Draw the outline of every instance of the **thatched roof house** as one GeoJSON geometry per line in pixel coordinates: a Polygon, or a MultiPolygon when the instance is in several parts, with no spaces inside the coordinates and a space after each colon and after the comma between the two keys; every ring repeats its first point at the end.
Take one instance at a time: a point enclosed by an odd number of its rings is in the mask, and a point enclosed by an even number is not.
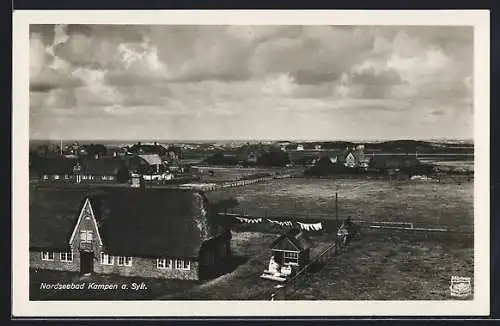
{"type": "Polygon", "coordinates": [[[31,263],[33,267],[54,269],[79,270],[83,272],[114,273],[147,277],[168,277],[197,279],[217,274],[222,268],[221,264],[229,253],[230,232],[222,226],[213,222],[210,204],[203,194],[187,190],[169,189],[134,189],[126,187],[89,187],[40,188],[34,190],[30,199],[30,239],[31,263]],[[71,256],[76,258],[71,263],[60,265],[43,260],[43,252],[71,252],[71,256]],[[109,257],[125,257],[130,259],[130,265],[121,265],[111,268],[109,257]],[[94,260],[102,256],[107,258],[106,262],[94,260]],[[179,268],[174,267],[177,261],[182,261],[179,268]],[[88,236],[85,232],[91,232],[90,241],[88,236]],[[42,261],[37,257],[42,252],[42,261]]]}

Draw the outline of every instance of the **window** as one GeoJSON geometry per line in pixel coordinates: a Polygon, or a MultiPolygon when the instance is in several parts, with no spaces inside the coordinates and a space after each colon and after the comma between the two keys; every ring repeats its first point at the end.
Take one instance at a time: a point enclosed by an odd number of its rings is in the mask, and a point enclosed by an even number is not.
{"type": "Polygon", "coordinates": [[[179,259],[175,259],[174,264],[175,262],[175,269],[182,270],[190,270],[190,262],[189,260],[179,259]]]}
{"type": "Polygon", "coordinates": [[[80,238],[81,242],[85,242],[89,243],[92,242],[93,238],[93,231],[85,230],[81,230],[80,233],[80,238]]]}
{"type": "Polygon", "coordinates": [[[110,254],[101,253],[100,259],[100,263],[104,265],[113,265],[114,263],[114,257],[109,255],[110,254]]]}
{"type": "Polygon", "coordinates": [[[73,255],[72,251],[68,252],[61,252],[60,255],[60,260],[64,262],[72,262],[73,260],[73,255]]]}
{"type": "Polygon", "coordinates": [[[57,180],[61,179],[60,178],[60,176],[58,175],[54,175],[54,179],[57,180]]]}
{"type": "Polygon", "coordinates": [[[131,257],[119,256],[118,259],[118,265],[121,266],[132,266],[132,259],[131,257]]]}
{"type": "Polygon", "coordinates": [[[164,269],[169,268],[169,269],[173,268],[173,263],[172,259],[162,258],[158,258],[157,261],[157,268],[162,269],[164,269]]]}
{"type": "Polygon", "coordinates": [[[69,175],[67,174],[63,177],[67,180],[69,179],[69,175]]]}
{"type": "Polygon", "coordinates": [[[53,261],[54,259],[54,253],[52,252],[42,252],[41,255],[42,260],[49,261],[53,261]]]}
{"type": "Polygon", "coordinates": [[[299,258],[299,253],[297,252],[284,252],[284,256],[282,256],[286,259],[294,260],[298,260],[299,258]]]}
{"type": "Polygon", "coordinates": [[[44,174],[46,175],[43,175],[43,180],[48,180],[49,179],[48,175],[44,174]]]}

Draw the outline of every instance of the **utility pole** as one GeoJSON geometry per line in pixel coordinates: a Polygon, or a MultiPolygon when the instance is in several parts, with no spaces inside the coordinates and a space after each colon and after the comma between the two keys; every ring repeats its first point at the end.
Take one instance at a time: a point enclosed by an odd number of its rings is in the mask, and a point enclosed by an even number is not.
{"type": "Polygon", "coordinates": [[[336,216],[336,228],[338,228],[338,190],[336,190],[335,198],[335,202],[336,216]]]}
{"type": "Polygon", "coordinates": [[[63,156],[63,152],[62,145],[63,147],[62,137],[60,140],[60,154],[61,158],[63,156]]]}

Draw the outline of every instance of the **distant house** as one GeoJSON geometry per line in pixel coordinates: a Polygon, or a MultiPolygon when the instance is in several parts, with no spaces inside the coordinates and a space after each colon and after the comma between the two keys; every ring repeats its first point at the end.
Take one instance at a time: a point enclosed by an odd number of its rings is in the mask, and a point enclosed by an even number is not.
{"type": "Polygon", "coordinates": [[[158,155],[162,161],[166,161],[174,163],[182,157],[182,151],[181,147],[171,146],[166,146],[162,145],[157,142],[150,144],[144,144],[140,142],[136,143],[128,149],[128,154],[139,155],[158,155]]]}
{"type": "Polygon", "coordinates": [[[360,145],[355,148],[356,147],[346,147],[341,156],[340,157],[340,163],[344,164],[345,167],[349,168],[364,167],[364,145],[360,145]]]}
{"type": "Polygon", "coordinates": [[[213,222],[210,204],[203,194],[191,191],[175,189],[152,189],[121,187],[74,187],[62,188],[37,187],[30,196],[29,231],[30,268],[79,272],[83,274],[96,273],[143,277],[185,279],[204,279],[214,277],[224,272],[230,252],[230,242],[231,234],[227,228],[213,222]]]}
{"type": "Polygon", "coordinates": [[[396,172],[400,171],[404,173],[410,174],[421,173],[425,174],[427,170],[431,171],[430,166],[428,170],[418,159],[414,157],[404,156],[390,156],[380,155],[372,158],[369,164],[369,168],[376,171],[381,172],[396,172]]]}
{"type": "Polygon", "coordinates": [[[246,144],[237,149],[236,154],[237,161],[241,164],[256,164],[258,160],[262,157],[262,155],[266,152],[267,146],[260,144],[246,144]]]}
{"type": "Polygon", "coordinates": [[[352,168],[356,167],[357,163],[357,160],[354,153],[353,152],[349,152],[346,156],[345,158],[345,162],[344,163],[346,167],[352,168]]]}
{"type": "Polygon", "coordinates": [[[157,154],[140,154],[138,155],[128,155],[125,159],[128,168],[132,171],[142,174],[158,174],[164,172],[165,165],[161,157],[157,154]]]}
{"type": "Polygon", "coordinates": [[[321,150],[322,149],[322,145],[318,144],[315,144],[314,147],[315,150],[321,150]]]}
{"type": "Polygon", "coordinates": [[[38,172],[41,181],[68,181],[72,180],[74,176],[73,169],[76,164],[78,160],[59,157],[52,157],[48,158],[46,157],[44,158],[37,158],[36,162],[33,163],[32,169],[38,172]]]}
{"type": "Polygon", "coordinates": [[[99,158],[105,157],[109,154],[108,153],[107,147],[101,144],[90,144],[86,145],[81,145],[78,149],[78,150],[76,154],[80,157],[84,157],[99,158]]]}
{"type": "Polygon", "coordinates": [[[304,145],[300,144],[298,144],[296,148],[297,151],[303,151],[304,149],[304,145]]]}
{"type": "Polygon", "coordinates": [[[123,160],[116,158],[102,158],[100,159],[91,159],[81,160],[78,166],[75,167],[74,172],[78,182],[119,182],[123,183],[128,181],[130,173],[123,160]]]}
{"type": "Polygon", "coordinates": [[[290,229],[287,233],[283,234],[271,243],[271,254],[276,262],[281,266],[291,265],[299,269],[303,267],[309,262],[311,242],[309,238],[305,235],[303,231],[296,229],[290,229]]]}
{"type": "Polygon", "coordinates": [[[256,153],[252,152],[250,152],[247,157],[247,162],[252,164],[256,164],[258,160],[258,157],[256,153]]]}

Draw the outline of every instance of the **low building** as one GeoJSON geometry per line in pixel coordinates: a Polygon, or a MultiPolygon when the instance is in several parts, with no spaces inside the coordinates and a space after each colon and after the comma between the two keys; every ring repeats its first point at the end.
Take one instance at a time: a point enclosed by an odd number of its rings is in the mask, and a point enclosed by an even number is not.
{"type": "Polygon", "coordinates": [[[399,172],[411,175],[419,174],[420,175],[426,175],[432,173],[432,165],[422,164],[417,158],[408,156],[391,156],[382,155],[378,156],[374,156],[370,161],[369,165],[369,169],[374,171],[381,172],[399,172]]]}
{"type": "Polygon", "coordinates": [[[311,243],[310,241],[303,231],[296,229],[290,229],[288,232],[283,234],[270,244],[271,254],[276,262],[281,266],[288,265],[295,266],[299,270],[306,265],[309,261],[311,243]]]}
{"type": "Polygon", "coordinates": [[[78,160],[60,157],[52,157],[50,158],[38,158],[35,163],[33,163],[32,169],[37,172],[40,178],[40,181],[47,182],[55,181],[60,182],[71,182],[74,178],[73,168],[77,164],[78,160]]]}
{"type": "Polygon", "coordinates": [[[142,277],[161,278],[190,279],[194,280],[214,277],[224,272],[230,252],[231,232],[225,227],[214,223],[210,204],[202,193],[176,189],[151,189],[124,187],[94,187],[75,186],[66,188],[37,187],[30,196],[30,237],[29,241],[30,255],[30,268],[80,272],[84,274],[95,273],[142,277]]]}
{"type": "Polygon", "coordinates": [[[92,159],[82,160],[74,169],[75,177],[77,182],[115,182],[124,183],[128,181],[130,174],[128,169],[123,160],[119,158],[102,158],[100,159],[92,159]]]}

